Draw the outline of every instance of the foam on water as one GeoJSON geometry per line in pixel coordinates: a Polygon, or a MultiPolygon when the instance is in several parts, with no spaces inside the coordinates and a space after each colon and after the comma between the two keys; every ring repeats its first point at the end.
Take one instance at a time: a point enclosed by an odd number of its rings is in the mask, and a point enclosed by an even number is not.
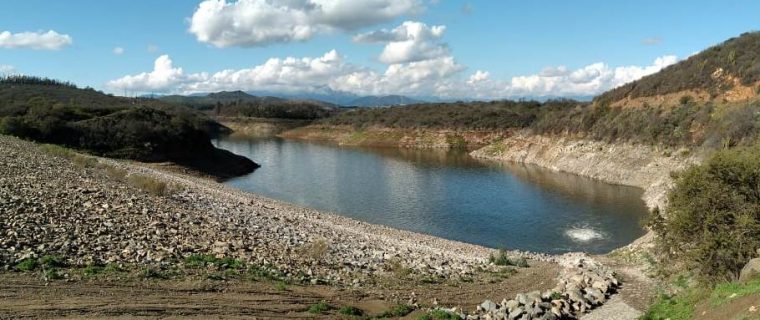
{"type": "Polygon", "coordinates": [[[573,227],[573,228],[566,230],[565,234],[574,241],[579,242],[588,242],[596,240],[604,239],[605,235],[601,232],[592,228],[588,227],[573,227]]]}

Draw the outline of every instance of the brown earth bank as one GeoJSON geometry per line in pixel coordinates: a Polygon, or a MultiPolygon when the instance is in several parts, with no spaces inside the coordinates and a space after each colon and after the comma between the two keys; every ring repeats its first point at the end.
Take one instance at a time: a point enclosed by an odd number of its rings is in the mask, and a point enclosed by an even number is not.
{"type": "Polygon", "coordinates": [[[283,132],[308,125],[313,121],[307,120],[273,119],[269,118],[234,117],[215,117],[216,120],[223,125],[233,130],[232,136],[255,137],[271,137],[276,136],[283,132]]]}
{"type": "Polygon", "coordinates": [[[407,129],[376,127],[360,128],[359,129],[349,126],[329,126],[316,124],[287,131],[280,134],[283,138],[303,140],[331,142],[341,145],[356,146],[394,147],[407,148],[474,149],[484,146],[509,134],[511,130],[497,131],[462,130],[444,129],[407,129]]]}
{"type": "Polygon", "coordinates": [[[159,166],[87,156],[64,149],[0,135],[0,281],[0,318],[111,317],[123,318],[188,316],[225,318],[234,317],[283,318],[296,317],[338,317],[340,307],[355,306],[372,315],[387,307],[392,317],[395,306],[410,305],[417,315],[437,306],[478,319],[509,312],[534,317],[556,311],[561,316],[576,316],[590,311],[612,296],[619,286],[611,271],[583,253],[554,256],[514,251],[497,252],[492,249],[366,223],[280,202],[226,187],[215,181],[164,169],[159,166]],[[325,312],[309,313],[309,309],[322,299],[330,306],[325,312]],[[485,307],[475,308],[486,299],[485,307]]]}

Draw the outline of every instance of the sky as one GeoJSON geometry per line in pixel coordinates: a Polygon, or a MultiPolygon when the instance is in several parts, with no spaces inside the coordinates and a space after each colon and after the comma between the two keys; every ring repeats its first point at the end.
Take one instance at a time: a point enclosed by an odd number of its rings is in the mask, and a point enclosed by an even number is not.
{"type": "Polygon", "coordinates": [[[361,95],[399,94],[417,97],[469,98],[503,98],[594,95],[652,73],[704,49],[742,33],[760,29],[760,1],[752,0],[657,0],[618,1],[598,0],[461,1],[445,0],[112,0],[22,1],[0,0],[0,75],[21,74],[51,77],[119,95],[160,94],[184,94],[233,90],[296,93],[346,92],[361,95]]]}

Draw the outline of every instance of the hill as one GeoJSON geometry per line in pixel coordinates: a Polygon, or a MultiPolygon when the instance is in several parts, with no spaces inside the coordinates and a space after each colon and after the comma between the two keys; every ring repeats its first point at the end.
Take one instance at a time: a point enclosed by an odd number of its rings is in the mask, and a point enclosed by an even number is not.
{"type": "Polygon", "coordinates": [[[12,135],[36,141],[61,145],[90,152],[98,155],[149,162],[171,161],[222,178],[248,173],[259,166],[248,159],[214,147],[210,141],[210,136],[229,130],[197,111],[151,99],[134,99],[111,96],[91,89],[81,89],[72,84],[53,80],[23,76],[15,76],[0,79],[0,133],[12,135]]]}
{"type": "Polygon", "coordinates": [[[349,103],[350,106],[367,107],[374,107],[395,106],[408,105],[422,103],[423,101],[410,98],[405,96],[395,95],[389,95],[385,96],[367,96],[355,99],[349,103]]]}
{"type": "Polygon", "coordinates": [[[269,96],[256,96],[240,91],[224,91],[201,96],[183,96],[177,95],[165,96],[158,99],[162,101],[181,105],[207,112],[216,116],[235,117],[249,117],[291,119],[310,120],[328,117],[337,113],[337,106],[326,102],[307,100],[287,99],[269,96]]]}
{"type": "Polygon", "coordinates": [[[646,102],[651,104],[652,100],[641,99],[648,97],[660,97],[655,101],[668,103],[678,102],[682,99],[692,99],[704,102],[709,101],[725,101],[730,102],[747,100],[760,94],[760,32],[750,32],[729,40],[705,50],[673,65],[669,66],[658,72],[604,93],[593,99],[598,103],[620,104],[631,103],[642,104],[646,102]]]}

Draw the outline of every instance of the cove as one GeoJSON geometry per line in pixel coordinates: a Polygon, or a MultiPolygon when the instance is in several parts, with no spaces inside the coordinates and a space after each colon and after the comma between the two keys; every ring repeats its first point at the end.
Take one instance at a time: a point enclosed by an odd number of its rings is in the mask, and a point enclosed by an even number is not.
{"type": "Polygon", "coordinates": [[[463,150],[419,150],[415,149],[347,147],[273,138],[254,138],[224,137],[213,141],[216,146],[247,157],[261,164],[261,168],[250,174],[225,181],[227,185],[275,199],[341,215],[363,221],[489,247],[523,250],[556,254],[573,251],[605,253],[629,243],[646,233],[640,224],[647,211],[639,188],[608,184],[572,174],[557,172],[530,165],[489,162],[472,158],[463,150]]]}

